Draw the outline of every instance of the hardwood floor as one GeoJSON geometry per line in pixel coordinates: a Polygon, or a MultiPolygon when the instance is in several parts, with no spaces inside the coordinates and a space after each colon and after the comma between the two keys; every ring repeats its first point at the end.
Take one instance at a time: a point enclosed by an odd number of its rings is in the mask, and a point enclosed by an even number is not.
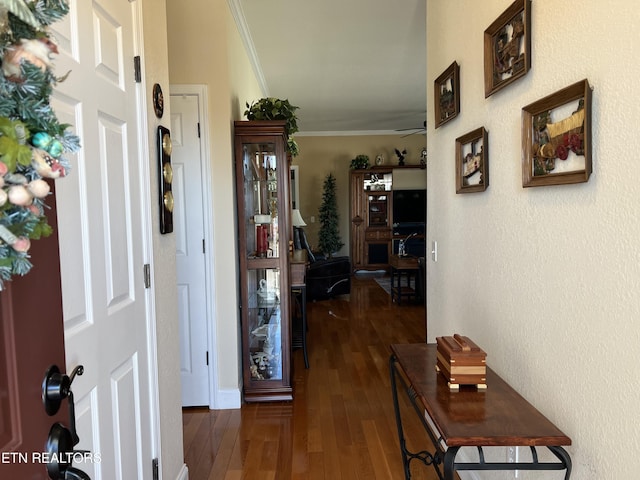
{"type": "MultiPolygon", "coordinates": [[[[210,480],[367,479],[404,479],[392,401],[388,369],[389,345],[393,343],[416,343],[425,341],[425,312],[423,306],[411,305],[397,306],[371,277],[353,279],[351,296],[340,299],[308,303],[308,347],[310,368],[305,370],[301,349],[293,352],[295,398],[293,402],[279,403],[246,404],[236,410],[212,411],[205,408],[185,409],[183,413],[185,460],[189,468],[189,480],[210,480]]],[[[405,422],[408,446],[413,452],[428,446],[428,440],[418,421],[405,422]]],[[[436,479],[433,469],[412,461],[412,478],[417,480],[436,479]]],[[[405,419],[415,415],[407,400],[401,395],[405,419]]]]}

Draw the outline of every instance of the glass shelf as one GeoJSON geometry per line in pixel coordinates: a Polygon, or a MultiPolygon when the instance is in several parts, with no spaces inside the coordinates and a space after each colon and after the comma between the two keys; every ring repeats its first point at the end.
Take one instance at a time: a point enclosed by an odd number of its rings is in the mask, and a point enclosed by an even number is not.
{"type": "Polygon", "coordinates": [[[248,322],[247,326],[249,334],[249,356],[251,379],[256,380],[282,380],[282,328],[280,302],[280,272],[276,269],[258,269],[249,271],[247,277],[249,300],[247,316],[248,322]]]}
{"type": "Polygon", "coordinates": [[[388,203],[389,195],[383,194],[384,195],[368,194],[368,204],[369,226],[372,227],[385,227],[389,226],[388,217],[388,203]]]}
{"type": "Polygon", "coordinates": [[[247,228],[245,251],[248,258],[277,258],[279,254],[279,233],[278,228],[279,222],[278,179],[278,164],[275,152],[275,144],[271,143],[260,144],[252,143],[244,143],[242,147],[243,157],[243,169],[245,202],[244,219],[246,225],[253,225],[251,229],[247,228]]]}

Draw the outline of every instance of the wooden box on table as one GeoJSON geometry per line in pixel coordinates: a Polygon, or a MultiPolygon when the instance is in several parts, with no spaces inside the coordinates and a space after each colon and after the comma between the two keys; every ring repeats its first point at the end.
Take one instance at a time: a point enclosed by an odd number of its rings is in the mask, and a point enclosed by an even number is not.
{"type": "Polygon", "coordinates": [[[448,383],[450,390],[459,390],[459,385],[475,385],[479,390],[483,390],[487,388],[486,381],[486,353],[472,341],[467,337],[456,334],[453,336],[436,337],[437,347],[437,355],[436,370],[443,374],[448,383]]]}

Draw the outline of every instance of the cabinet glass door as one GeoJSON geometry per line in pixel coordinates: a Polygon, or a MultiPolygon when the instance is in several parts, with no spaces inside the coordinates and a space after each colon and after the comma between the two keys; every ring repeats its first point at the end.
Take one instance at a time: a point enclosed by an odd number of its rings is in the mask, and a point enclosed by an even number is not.
{"type": "Polygon", "coordinates": [[[276,269],[256,269],[247,271],[248,302],[247,317],[247,329],[249,340],[249,350],[244,354],[249,355],[250,372],[252,381],[272,380],[279,380],[283,379],[282,348],[282,323],[280,303],[281,298],[280,285],[280,271],[276,269]]]}
{"type": "Polygon", "coordinates": [[[388,227],[388,194],[370,194],[368,197],[368,211],[369,219],[368,225],[371,227],[388,227]]]}
{"type": "Polygon", "coordinates": [[[279,258],[279,249],[278,212],[279,208],[278,199],[278,165],[274,143],[259,144],[243,143],[244,199],[244,223],[248,226],[246,236],[245,252],[248,258],[279,258]]]}

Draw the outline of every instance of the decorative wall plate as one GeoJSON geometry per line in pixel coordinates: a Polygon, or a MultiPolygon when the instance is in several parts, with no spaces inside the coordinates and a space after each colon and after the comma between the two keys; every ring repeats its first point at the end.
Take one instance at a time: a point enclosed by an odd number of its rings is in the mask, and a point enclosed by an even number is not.
{"type": "Polygon", "coordinates": [[[163,93],[160,85],[157,82],[153,87],[153,105],[155,114],[158,118],[162,118],[164,110],[164,102],[163,93]]]}

